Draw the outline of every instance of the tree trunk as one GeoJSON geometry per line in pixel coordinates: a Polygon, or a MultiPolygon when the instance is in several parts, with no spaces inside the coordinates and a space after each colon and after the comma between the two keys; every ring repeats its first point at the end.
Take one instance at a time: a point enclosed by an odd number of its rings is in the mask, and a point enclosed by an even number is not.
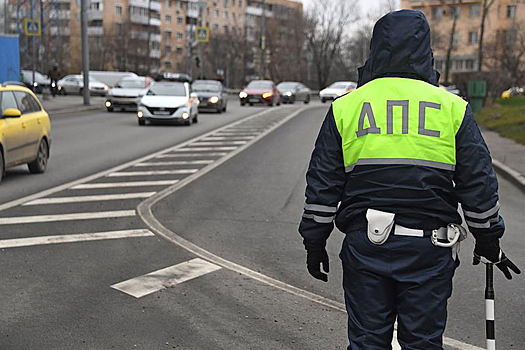
{"type": "Polygon", "coordinates": [[[451,59],[451,54],[454,47],[454,38],[456,30],[457,21],[457,17],[454,12],[454,8],[453,6],[449,9],[451,10],[451,14],[453,21],[449,39],[449,44],[447,50],[445,65],[445,74],[444,78],[446,84],[449,84],[449,80],[451,59]]]}
{"type": "Polygon", "coordinates": [[[483,44],[485,25],[487,14],[490,8],[493,4],[495,0],[491,0],[488,4],[486,3],[490,0],[484,0],[483,3],[481,24],[480,29],[480,33],[478,51],[478,72],[482,72],[483,52],[483,44]]]}

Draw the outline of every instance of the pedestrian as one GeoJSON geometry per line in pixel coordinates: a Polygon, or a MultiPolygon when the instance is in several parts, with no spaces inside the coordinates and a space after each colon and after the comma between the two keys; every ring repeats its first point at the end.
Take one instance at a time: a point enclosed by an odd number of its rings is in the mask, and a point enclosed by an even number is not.
{"type": "Polygon", "coordinates": [[[329,260],[325,244],[335,224],[345,237],[340,256],[343,266],[343,283],[348,319],[349,350],[368,350],[391,349],[395,319],[398,323],[398,341],[403,349],[443,350],[442,339],[447,317],[447,301],[452,291],[452,279],[459,262],[457,255],[458,241],[463,239],[462,219],[456,208],[461,204],[466,223],[476,242],[474,254],[495,263],[508,279],[512,278],[510,270],[519,275],[520,271],[501,251],[499,241],[505,230],[503,218],[499,215],[498,186],[488,149],[476,124],[470,107],[464,100],[438,87],[439,73],[434,70],[430,28],[423,13],[415,10],[401,10],[384,15],[374,26],[370,56],[359,72],[358,89],[333,101],[319,133],[307,172],[306,205],[299,229],[307,252],[307,269],[312,276],[326,282],[328,278],[329,260]]]}
{"type": "Polygon", "coordinates": [[[52,96],[55,97],[58,89],[58,80],[60,79],[61,75],[61,74],[58,69],[58,66],[54,65],[52,69],[48,71],[48,75],[51,81],[50,87],[51,89],[52,96]]]}

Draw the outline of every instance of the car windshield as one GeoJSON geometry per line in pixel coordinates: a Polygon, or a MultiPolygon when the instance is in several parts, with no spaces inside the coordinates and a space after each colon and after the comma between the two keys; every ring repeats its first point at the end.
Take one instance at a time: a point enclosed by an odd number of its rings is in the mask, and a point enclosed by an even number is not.
{"type": "Polygon", "coordinates": [[[147,95],[171,96],[186,96],[186,90],[184,85],[179,83],[180,84],[156,84],[154,85],[148,90],[147,95]]]}
{"type": "Polygon", "coordinates": [[[195,91],[208,92],[219,92],[220,90],[219,86],[218,84],[208,83],[196,83],[192,85],[192,89],[195,91]]]}
{"type": "Polygon", "coordinates": [[[346,89],[348,85],[347,83],[335,83],[331,85],[330,84],[329,88],[334,89],[346,89]]]}
{"type": "Polygon", "coordinates": [[[116,87],[123,88],[136,88],[138,89],[143,88],[145,87],[145,83],[143,79],[127,79],[125,80],[121,80],[116,86],[116,87]]]}
{"type": "Polygon", "coordinates": [[[272,89],[272,84],[267,82],[252,82],[248,84],[247,88],[252,89],[272,89]]]}
{"type": "Polygon", "coordinates": [[[280,83],[282,84],[278,84],[277,86],[279,90],[292,90],[298,87],[298,84],[296,83],[280,83]]]}

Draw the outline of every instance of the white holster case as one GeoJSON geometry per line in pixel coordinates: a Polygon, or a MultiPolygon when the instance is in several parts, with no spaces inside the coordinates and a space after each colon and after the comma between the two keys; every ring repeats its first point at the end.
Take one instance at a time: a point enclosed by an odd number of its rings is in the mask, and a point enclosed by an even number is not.
{"type": "Polygon", "coordinates": [[[380,245],[384,243],[388,238],[392,230],[394,223],[395,214],[376,210],[372,209],[368,209],[366,215],[367,220],[368,224],[367,234],[369,239],[373,244],[380,245]]]}

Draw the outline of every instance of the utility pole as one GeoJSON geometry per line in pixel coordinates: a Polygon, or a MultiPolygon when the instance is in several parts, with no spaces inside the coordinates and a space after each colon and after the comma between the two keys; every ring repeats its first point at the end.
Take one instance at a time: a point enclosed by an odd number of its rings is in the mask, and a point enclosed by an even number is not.
{"type": "Polygon", "coordinates": [[[150,75],[150,48],[151,42],[150,44],[151,34],[151,25],[150,21],[151,19],[150,15],[151,9],[151,0],[148,0],[148,9],[147,14],[148,18],[147,23],[147,60],[146,58],[147,66],[146,64],[147,70],[146,75],[150,75]]]}
{"type": "MultiPolygon", "coordinates": [[[[36,37],[32,35],[32,79],[33,89],[35,86],[35,81],[36,61],[36,37]]],[[[36,6],[35,1],[37,0],[31,0],[31,6],[32,16],[31,14],[32,19],[36,19],[37,18],[36,11],[36,6]]]]}
{"type": "Polygon", "coordinates": [[[89,77],[89,51],[87,31],[87,4],[88,0],[81,0],[81,37],[82,59],[83,83],[83,93],[84,105],[90,105],[89,77]]]}
{"type": "Polygon", "coordinates": [[[266,57],[265,53],[266,51],[266,44],[265,27],[266,23],[265,18],[265,0],[262,0],[262,11],[261,32],[260,40],[261,50],[261,79],[265,79],[266,69],[265,63],[266,57]]]}

